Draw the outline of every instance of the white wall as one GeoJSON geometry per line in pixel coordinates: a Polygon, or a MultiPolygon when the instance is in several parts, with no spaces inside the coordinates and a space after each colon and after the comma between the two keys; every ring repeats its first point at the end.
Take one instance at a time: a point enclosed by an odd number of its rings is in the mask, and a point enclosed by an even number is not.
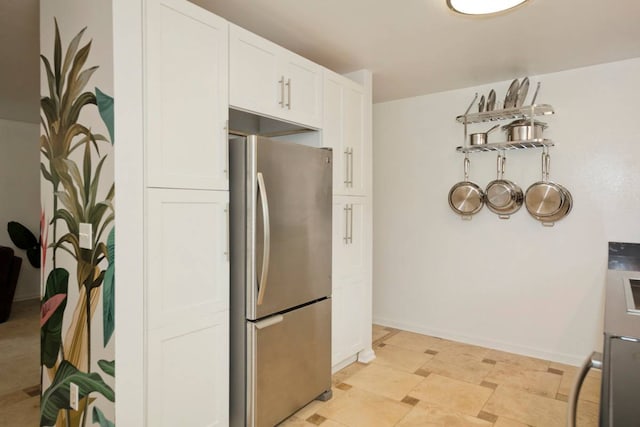
{"type": "MultiPolygon", "coordinates": [[[[601,345],[604,283],[608,241],[640,242],[640,130],[637,113],[640,96],[640,58],[626,61],[532,77],[532,88],[539,79],[543,83],[537,102],[553,104],[556,115],[543,119],[551,125],[545,135],[553,140],[551,178],[569,188],[574,197],[574,207],[569,216],[551,228],[544,227],[528,215],[524,207],[509,220],[500,220],[485,207],[470,221],[461,221],[446,204],[450,186],[462,179],[462,155],[454,149],[463,142],[463,127],[453,119],[464,112],[476,91],[486,95],[492,87],[503,100],[509,81],[374,105],[374,322],[476,344],[576,364],[601,345]]],[[[506,176],[525,189],[540,178],[540,149],[507,152],[506,176]]],[[[480,153],[472,155],[471,178],[483,187],[495,176],[495,153],[480,153]]],[[[497,132],[491,135],[493,141],[504,140],[504,136],[497,132]]],[[[491,124],[479,124],[474,131],[487,130],[491,124]]]]}
{"type": "Polygon", "coordinates": [[[15,247],[11,241],[7,231],[7,222],[12,221],[17,221],[24,225],[32,231],[36,237],[39,235],[40,207],[39,147],[39,125],[37,124],[0,119],[0,245],[12,247],[17,255],[23,259],[14,300],[20,300],[40,297],[40,271],[31,266],[26,256],[26,252],[15,247]]]}

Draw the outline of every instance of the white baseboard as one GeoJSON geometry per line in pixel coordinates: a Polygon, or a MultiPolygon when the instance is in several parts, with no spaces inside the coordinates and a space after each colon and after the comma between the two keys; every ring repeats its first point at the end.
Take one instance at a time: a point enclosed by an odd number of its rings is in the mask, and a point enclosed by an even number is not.
{"type": "Polygon", "coordinates": [[[357,361],[357,355],[353,355],[340,362],[339,361],[336,365],[332,366],[332,374],[333,374],[351,364],[357,361]]]}
{"type": "Polygon", "coordinates": [[[373,317],[373,323],[379,325],[446,339],[489,348],[552,361],[575,366],[580,366],[590,354],[580,355],[569,354],[545,351],[534,348],[518,345],[503,342],[484,337],[471,337],[463,335],[450,331],[430,328],[410,323],[396,321],[379,317],[373,317]]]}

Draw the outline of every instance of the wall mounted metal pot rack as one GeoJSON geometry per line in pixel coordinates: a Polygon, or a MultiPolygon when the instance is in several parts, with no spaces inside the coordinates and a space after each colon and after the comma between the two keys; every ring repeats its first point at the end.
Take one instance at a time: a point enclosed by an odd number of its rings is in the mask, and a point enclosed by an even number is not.
{"type": "MultiPolygon", "coordinates": [[[[527,209],[532,216],[546,226],[553,226],[554,222],[565,217],[571,211],[572,197],[567,189],[548,180],[549,147],[555,146],[552,140],[543,138],[543,130],[548,126],[544,123],[535,121],[535,117],[555,114],[552,105],[535,103],[540,86],[539,81],[530,105],[522,105],[528,89],[528,77],[523,80],[526,87],[522,90],[518,89],[518,79],[513,81],[503,104],[509,108],[494,109],[495,93],[492,89],[490,95],[490,107],[486,108],[482,100],[478,103],[478,113],[469,113],[478,98],[477,93],[464,114],[456,117],[456,121],[464,125],[464,136],[463,145],[455,148],[459,152],[464,153],[465,159],[465,181],[467,181],[468,155],[475,152],[499,152],[498,163],[498,180],[493,182],[501,181],[500,177],[504,163],[500,164],[500,160],[504,161],[504,151],[511,150],[537,148],[542,148],[543,154],[543,180],[529,187],[527,194],[531,200],[527,202],[538,207],[542,202],[535,199],[535,189],[543,185],[549,186],[554,185],[560,189],[558,199],[562,202],[552,214],[547,213],[543,215],[536,211],[532,212],[532,207],[527,205],[527,209]],[[488,143],[488,136],[495,126],[488,130],[470,135],[468,131],[468,125],[502,120],[516,120],[503,127],[507,134],[506,141],[492,143],[488,143]],[[517,91],[517,98],[512,97],[517,91]]],[[[464,218],[469,220],[472,216],[460,212],[451,201],[451,191],[449,203],[453,210],[464,218]]],[[[490,194],[491,182],[483,194],[485,205],[490,194]]],[[[520,189],[518,203],[522,203],[522,193],[520,189]]],[[[510,215],[500,215],[505,220],[510,215]]],[[[501,212],[492,209],[496,214],[501,212]]],[[[514,212],[521,206],[517,205],[514,212]]],[[[470,183],[464,182],[457,185],[470,183]]],[[[451,189],[452,193],[456,187],[451,189]]],[[[483,206],[479,205],[478,210],[483,206]]]]}
{"type": "Polygon", "coordinates": [[[464,136],[463,145],[456,148],[457,152],[468,153],[476,152],[497,151],[549,147],[554,145],[553,141],[544,138],[481,144],[477,145],[470,145],[468,141],[469,136],[468,125],[479,123],[513,119],[521,119],[530,120],[532,129],[534,126],[534,118],[536,117],[555,114],[552,106],[547,104],[533,104],[525,106],[472,113],[468,113],[478,98],[477,92],[465,114],[456,117],[456,121],[464,125],[464,136]]]}

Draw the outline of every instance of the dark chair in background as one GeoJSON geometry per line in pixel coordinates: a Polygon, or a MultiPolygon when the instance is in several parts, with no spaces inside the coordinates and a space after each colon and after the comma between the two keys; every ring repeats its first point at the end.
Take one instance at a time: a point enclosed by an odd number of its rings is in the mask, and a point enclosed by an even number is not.
{"type": "Polygon", "coordinates": [[[6,322],[9,318],[22,262],[21,258],[14,255],[14,250],[8,247],[0,246],[0,323],[6,322]]]}

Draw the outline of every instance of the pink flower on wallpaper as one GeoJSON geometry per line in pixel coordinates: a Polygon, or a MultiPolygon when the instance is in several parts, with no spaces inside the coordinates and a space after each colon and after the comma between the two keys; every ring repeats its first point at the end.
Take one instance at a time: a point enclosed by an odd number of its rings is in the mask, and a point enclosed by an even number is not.
{"type": "Polygon", "coordinates": [[[55,294],[41,305],[40,322],[40,328],[44,325],[55,312],[56,310],[62,303],[66,298],[66,294],[55,294]]]}

